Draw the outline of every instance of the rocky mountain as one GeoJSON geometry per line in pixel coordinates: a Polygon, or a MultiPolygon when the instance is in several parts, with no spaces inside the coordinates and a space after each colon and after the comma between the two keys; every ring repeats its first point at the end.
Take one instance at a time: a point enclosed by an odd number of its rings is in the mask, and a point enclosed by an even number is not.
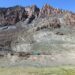
{"type": "Polygon", "coordinates": [[[60,53],[64,51],[70,51],[68,50],[72,51],[75,49],[75,38],[74,40],[75,36],[75,13],[74,13],[67,11],[56,8],[53,8],[52,6],[45,4],[47,5],[44,5],[41,9],[36,6],[36,5],[24,7],[20,6],[16,6],[7,8],[0,8],[0,53],[3,54],[10,52],[28,52],[34,54],[45,54],[60,53]]]}
{"type": "Polygon", "coordinates": [[[68,17],[67,15],[68,19],[72,17],[72,18],[75,18],[74,15],[75,17],[75,14],[70,13],[70,12],[58,9],[52,7],[46,4],[42,9],[40,9],[35,5],[34,5],[30,7],[24,7],[18,6],[6,8],[0,8],[0,23],[1,27],[3,25],[13,25],[20,21],[25,21],[28,17],[30,20],[30,21],[36,18],[38,18],[42,17],[42,18],[51,16],[52,15],[56,15],[61,14],[59,15],[67,14],[68,12],[69,16],[68,17]]]}

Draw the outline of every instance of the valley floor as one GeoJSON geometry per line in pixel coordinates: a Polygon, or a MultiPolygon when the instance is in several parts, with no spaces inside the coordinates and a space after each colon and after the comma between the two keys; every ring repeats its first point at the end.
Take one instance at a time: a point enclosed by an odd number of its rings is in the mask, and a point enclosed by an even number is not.
{"type": "Polygon", "coordinates": [[[67,67],[64,66],[62,67],[51,67],[41,68],[27,67],[28,68],[24,67],[10,67],[4,68],[0,68],[0,75],[75,75],[75,67],[71,67],[65,66],[67,67]]]}

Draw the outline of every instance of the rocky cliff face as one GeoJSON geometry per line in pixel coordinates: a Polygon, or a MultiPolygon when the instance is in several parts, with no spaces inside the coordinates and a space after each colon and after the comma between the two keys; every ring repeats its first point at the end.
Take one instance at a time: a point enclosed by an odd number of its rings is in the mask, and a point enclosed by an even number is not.
{"type": "Polygon", "coordinates": [[[26,20],[28,18],[35,18],[35,15],[36,17],[39,13],[39,8],[35,7],[37,6],[26,7],[14,6],[16,7],[5,8],[1,8],[0,11],[0,25],[12,25],[17,23],[17,22],[26,20]]]}
{"type": "Polygon", "coordinates": [[[69,15],[67,15],[67,18],[70,19],[71,17],[74,18],[75,14],[73,14],[67,11],[59,10],[61,9],[56,9],[46,4],[42,9],[40,9],[35,5],[34,5],[30,7],[24,7],[18,6],[7,8],[0,8],[0,25],[13,25],[20,21],[24,21],[28,18],[30,18],[30,21],[38,17],[48,17],[52,15],[65,14],[69,13],[69,15]]]}
{"type": "Polygon", "coordinates": [[[56,51],[56,53],[61,52],[65,50],[65,51],[69,49],[72,50],[74,50],[75,48],[73,45],[75,44],[75,35],[74,37],[75,31],[74,33],[75,29],[75,14],[71,12],[66,11],[55,8],[52,7],[46,4],[43,8],[39,9],[37,6],[33,5],[34,6],[24,7],[18,6],[7,8],[0,8],[0,51],[4,53],[15,51],[16,52],[27,52],[38,53],[49,54],[53,52],[55,53],[56,51]],[[70,47],[67,47],[68,46],[70,47]]]}

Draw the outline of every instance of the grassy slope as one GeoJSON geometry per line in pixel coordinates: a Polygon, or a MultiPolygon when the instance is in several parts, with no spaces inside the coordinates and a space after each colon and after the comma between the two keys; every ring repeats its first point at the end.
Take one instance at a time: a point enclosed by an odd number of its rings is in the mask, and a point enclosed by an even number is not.
{"type": "Polygon", "coordinates": [[[0,68],[0,75],[75,75],[75,68],[73,67],[59,67],[45,68],[29,68],[17,67],[14,67],[10,68],[0,68]]]}

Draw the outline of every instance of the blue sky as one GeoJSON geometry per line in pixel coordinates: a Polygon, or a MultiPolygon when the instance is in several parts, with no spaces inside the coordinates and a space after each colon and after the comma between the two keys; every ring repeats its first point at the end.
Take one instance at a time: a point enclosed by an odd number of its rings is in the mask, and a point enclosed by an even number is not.
{"type": "Polygon", "coordinates": [[[75,12],[75,0],[0,0],[0,7],[8,7],[18,5],[25,6],[29,6],[35,4],[39,7],[43,7],[42,6],[47,3],[48,4],[49,4],[54,7],[63,9],[75,12]]]}

